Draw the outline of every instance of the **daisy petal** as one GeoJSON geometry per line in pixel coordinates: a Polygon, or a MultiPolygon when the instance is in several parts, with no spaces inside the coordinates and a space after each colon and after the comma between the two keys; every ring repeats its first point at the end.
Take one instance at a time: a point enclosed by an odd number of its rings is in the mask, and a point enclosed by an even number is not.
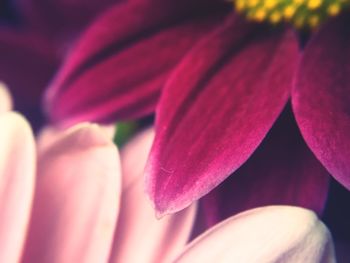
{"type": "MultiPolygon", "coordinates": [[[[40,155],[41,151],[42,152],[47,150],[47,148],[52,146],[52,145],[66,135],[63,128],[54,126],[45,126],[40,132],[37,137],[37,149],[40,155]]],[[[105,135],[112,140],[114,136],[116,130],[116,126],[114,125],[100,125],[99,127],[102,132],[104,132],[105,135]]],[[[92,124],[85,122],[87,123],[80,123],[70,128],[70,132],[84,128],[88,128],[92,124]]]]}
{"type": "Polygon", "coordinates": [[[179,263],[192,262],[219,262],[256,263],[279,262],[290,263],[299,262],[318,263],[322,262],[327,263],[336,263],[335,258],[333,245],[331,236],[328,230],[322,222],[318,220],[314,213],[308,210],[302,208],[289,206],[268,206],[247,211],[231,218],[214,227],[192,242],[184,252],[175,262],[179,263]]]}
{"type": "Polygon", "coordinates": [[[37,189],[34,202],[33,213],[23,262],[104,262],[108,259],[113,237],[119,204],[120,184],[120,170],[117,151],[114,145],[96,125],[89,125],[71,129],[44,151],[40,153],[39,160],[37,189]]]}
{"type": "Polygon", "coordinates": [[[154,110],[162,86],[169,73],[178,62],[200,37],[212,27],[217,21],[214,9],[212,18],[207,16],[178,21],[174,17],[174,13],[179,15],[188,11],[183,5],[156,5],[146,2],[141,5],[129,3],[118,5],[105,14],[91,26],[68,58],[66,63],[47,93],[45,106],[52,120],[67,125],[80,121],[91,120],[104,122],[119,119],[137,117],[148,114],[154,110]]]}
{"type": "Polygon", "coordinates": [[[272,205],[291,205],[303,207],[315,211],[319,214],[322,214],[328,194],[329,174],[314,156],[303,140],[298,129],[289,106],[283,113],[272,128],[262,143],[246,163],[218,187],[202,199],[203,206],[208,225],[212,225],[230,216],[242,211],[261,206],[272,205]]]}
{"type": "Polygon", "coordinates": [[[0,82],[0,114],[11,110],[13,102],[12,103],[12,98],[5,84],[0,82]]]}
{"type": "Polygon", "coordinates": [[[122,152],[121,155],[123,174],[123,190],[121,204],[121,209],[115,238],[113,251],[109,262],[170,262],[174,257],[180,253],[188,240],[192,227],[195,215],[196,207],[192,206],[185,210],[177,214],[166,217],[159,220],[156,219],[154,210],[151,205],[144,192],[144,184],[143,171],[154,135],[153,128],[143,132],[128,144],[122,152]]]}
{"type": "Polygon", "coordinates": [[[297,122],[306,141],[316,156],[327,169],[341,184],[350,189],[350,85],[350,47],[349,16],[345,15],[338,18],[328,23],[317,33],[313,37],[306,47],[304,53],[299,69],[295,86],[292,96],[293,107],[296,117],[297,122]]]}
{"type": "Polygon", "coordinates": [[[148,192],[160,214],[178,211],[210,191],[244,163],[260,143],[282,110],[288,99],[292,77],[297,57],[297,42],[293,33],[279,31],[271,33],[257,26],[249,25],[236,19],[230,19],[226,25],[201,43],[181,62],[164,89],[157,112],[156,127],[156,136],[147,168],[148,192]]]}
{"type": "Polygon", "coordinates": [[[0,252],[0,262],[18,262],[21,256],[23,246],[29,220],[30,210],[32,205],[35,177],[35,147],[33,135],[28,122],[22,117],[15,113],[10,112],[0,114],[0,143],[1,147],[0,158],[0,252]]]}

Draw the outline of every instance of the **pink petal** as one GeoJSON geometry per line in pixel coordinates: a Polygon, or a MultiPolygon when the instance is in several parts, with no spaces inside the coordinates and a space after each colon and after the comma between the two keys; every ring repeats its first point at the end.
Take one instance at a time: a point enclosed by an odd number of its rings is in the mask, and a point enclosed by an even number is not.
{"type": "Polygon", "coordinates": [[[110,251],[119,207],[120,181],[120,170],[117,151],[114,145],[96,125],[89,125],[77,129],[73,128],[67,131],[64,136],[53,144],[45,151],[40,153],[39,160],[37,189],[34,202],[33,213],[23,262],[106,262],[110,251]]]}
{"type": "Polygon", "coordinates": [[[322,214],[328,194],[329,175],[312,153],[306,145],[301,136],[289,107],[287,108],[275,124],[259,147],[244,165],[218,187],[202,199],[204,209],[208,224],[212,225],[230,216],[242,211],[261,206],[272,205],[291,205],[304,207],[322,214]]]}
{"type": "Polygon", "coordinates": [[[13,105],[12,98],[5,84],[1,82],[0,83],[0,114],[11,110],[13,105]]]}
{"type": "Polygon", "coordinates": [[[0,246],[0,262],[18,262],[21,256],[23,246],[27,230],[34,189],[35,175],[35,147],[33,135],[30,127],[27,121],[20,115],[16,113],[9,112],[0,114],[0,143],[1,147],[0,156],[0,246]]]}
{"type": "Polygon", "coordinates": [[[196,209],[192,206],[178,214],[157,220],[153,209],[144,192],[143,170],[154,135],[153,128],[143,132],[139,135],[126,146],[121,155],[123,174],[123,189],[120,215],[116,232],[113,251],[111,257],[110,262],[170,262],[184,247],[189,237],[191,231],[196,209]]]}
{"type": "Polygon", "coordinates": [[[188,262],[233,262],[237,263],[274,262],[294,263],[297,262],[320,263],[328,263],[335,262],[334,250],[331,236],[328,230],[322,222],[318,220],[314,213],[308,210],[297,207],[287,206],[268,206],[247,211],[236,216],[232,217],[211,229],[188,245],[187,249],[183,253],[175,262],[181,263],[188,262]]]}
{"type": "Polygon", "coordinates": [[[317,33],[313,37],[306,47],[304,53],[299,69],[295,86],[293,93],[293,106],[298,124],[306,141],[316,156],[327,169],[341,184],[350,189],[350,102],[350,51],[349,16],[345,15],[327,24],[317,33]]]}
{"type": "Polygon", "coordinates": [[[201,43],[187,56],[177,69],[166,86],[157,111],[157,132],[147,170],[147,190],[160,215],[180,210],[210,191],[246,161],[260,143],[282,110],[288,98],[293,73],[298,53],[296,40],[292,32],[269,32],[257,26],[248,25],[236,19],[230,19],[226,25],[201,43]]]}
{"type": "Polygon", "coordinates": [[[162,87],[171,70],[200,37],[216,24],[218,19],[214,10],[211,16],[203,15],[198,15],[190,19],[179,20],[174,18],[174,14],[179,15],[184,12],[184,5],[156,5],[146,2],[140,5],[129,3],[116,6],[94,23],[82,38],[67,60],[60,73],[52,84],[47,94],[45,106],[52,120],[67,125],[81,121],[90,120],[107,122],[106,121],[136,117],[148,114],[154,110],[162,87]]]}
{"type": "MultiPolygon", "coordinates": [[[[45,126],[40,132],[37,137],[37,146],[39,153],[45,151],[55,143],[60,140],[62,140],[62,138],[66,136],[65,129],[55,126],[45,126]]],[[[100,129],[108,138],[113,139],[114,135],[116,131],[116,126],[114,125],[100,125],[99,127],[100,129]]],[[[90,124],[92,123],[80,123],[70,128],[69,132],[75,132],[73,131],[79,130],[83,128],[87,128],[92,125],[90,124]]]]}

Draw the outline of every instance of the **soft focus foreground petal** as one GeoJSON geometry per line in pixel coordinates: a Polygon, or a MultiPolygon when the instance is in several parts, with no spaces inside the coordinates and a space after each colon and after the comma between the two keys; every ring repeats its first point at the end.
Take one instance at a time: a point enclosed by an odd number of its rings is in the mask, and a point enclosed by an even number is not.
{"type": "Polygon", "coordinates": [[[0,83],[0,114],[11,110],[13,105],[11,96],[5,84],[1,82],[0,83]]]}
{"type": "Polygon", "coordinates": [[[115,235],[114,246],[109,262],[169,262],[182,251],[188,239],[191,232],[196,210],[194,205],[179,213],[157,220],[153,209],[144,191],[144,184],[143,171],[154,135],[153,129],[149,129],[144,131],[126,145],[121,154],[123,177],[123,189],[120,214],[115,235]]]}
{"type": "Polygon", "coordinates": [[[45,87],[52,76],[58,63],[58,58],[55,53],[51,44],[44,39],[25,32],[15,32],[1,28],[0,33],[0,80],[4,82],[8,87],[13,97],[16,109],[23,110],[39,106],[44,87],[45,87]]]}
{"type": "Polygon", "coordinates": [[[306,47],[304,53],[299,69],[295,86],[292,96],[292,100],[297,122],[306,141],[317,157],[328,170],[341,184],[350,189],[350,32],[349,28],[350,16],[346,15],[338,18],[328,23],[314,36],[306,47]]]}
{"type": "Polygon", "coordinates": [[[164,90],[157,110],[156,129],[156,136],[147,168],[147,181],[149,194],[160,214],[177,211],[187,206],[194,200],[209,192],[242,164],[252,153],[262,140],[282,110],[289,96],[290,85],[297,57],[297,43],[294,35],[290,32],[269,32],[258,26],[249,25],[244,22],[231,18],[226,25],[197,46],[183,61],[171,77],[164,90]]]}
{"type": "Polygon", "coordinates": [[[120,0],[94,0],[86,1],[82,0],[78,1],[64,0],[17,0],[16,3],[17,7],[23,18],[25,26],[34,31],[44,34],[48,37],[56,38],[64,33],[65,37],[73,35],[84,28],[98,14],[111,5],[122,1],[120,0]]]}
{"type": "Polygon", "coordinates": [[[315,211],[319,214],[322,214],[328,194],[329,174],[314,156],[306,145],[301,136],[289,106],[287,107],[272,128],[262,143],[245,164],[210,193],[201,199],[201,202],[204,212],[206,223],[211,226],[233,215],[243,211],[257,207],[269,205],[291,205],[303,207],[315,211]]]}
{"type": "Polygon", "coordinates": [[[160,91],[169,73],[184,55],[194,44],[199,38],[215,25],[218,19],[215,9],[210,12],[210,16],[198,14],[190,19],[184,17],[183,13],[190,12],[185,4],[160,4],[156,5],[146,2],[140,5],[130,3],[118,5],[108,12],[93,24],[73,50],[59,74],[47,93],[45,107],[52,120],[67,125],[81,121],[91,120],[104,122],[119,119],[123,119],[145,115],[153,111],[157,102],[160,91]],[[181,20],[174,18],[174,14],[178,14],[181,20]]]}
{"type": "Polygon", "coordinates": [[[0,262],[18,262],[21,256],[25,237],[26,236],[33,196],[35,177],[35,146],[32,132],[28,123],[24,118],[17,114],[12,112],[0,114],[0,143],[1,147],[0,156],[0,246],[0,262]]]}
{"type": "Polygon", "coordinates": [[[64,136],[53,144],[39,155],[38,180],[29,235],[26,245],[26,249],[23,262],[106,262],[111,248],[119,204],[121,170],[120,172],[118,155],[115,147],[96,124],[78,128],[74,127],[66,132],[64,136]]]}
{"type": "MultiPolygon", "coordinates": [[[[39,133],[37,137],[37,149],[39,153],[45,151],[50,147],[57,141],[62,139],[62,137],[66,136],[66,135],[64,131],[65,129],[61,127],[53,126],[45,126],[39,133]]],[[[100,129],[108,138],[113,139],[114,135],[116,131],[116,126],[114,125],[100,125],[99,127],[100,129]]],[[[84,123],[80,123],[70,128],[69,131],[71,134],[74,130],[78,130],[82,128],[87,128],[92,125],[91,124],[91,123],[86,122],[84,123]]]]}
{"type": "Polygon", "coordinates": [[[175,261],[179,263],[189,262],[193,263],[198,262],[218,262],[222,263],[226,262],[259,263],[277,262],[290,263],[300,262],[317,263],[331,263],[335,262],[334,250],[332,240],[330,233],[323,223],[317,219],[316,215],[312,211],[297,207],[287,206],[269,206],[246,211],[236,216],[232,217],[211,229],[190,244],[183,254],[175,261]]]}
{"type": "Polygon", "coordinates": [[[150,127],[140,132],[134,137],[122,148],[121,152],[121,156],[123,179],[123,189],[127,189],[135,182],[140,179],[140,177],[144,170],[148,157],[150,149],[154,139],[154,128],[150,127]]]}

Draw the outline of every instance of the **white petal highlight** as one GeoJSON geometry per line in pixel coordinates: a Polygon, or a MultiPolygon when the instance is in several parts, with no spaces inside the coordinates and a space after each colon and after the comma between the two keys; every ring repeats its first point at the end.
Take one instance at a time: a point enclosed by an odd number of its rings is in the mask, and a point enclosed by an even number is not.
{"type": "Polygon", "coordinates": [[[28,123],[21,115],[11,112],[0,114],[0,143],[1,147],[0,156],[0,247],[0,262],[16,262],[20,259],[27,230],[33,197],[35,176],[35,145],[33,135],[30,127],[28,123]]]}
{"type": "Polygon", "coordinates": [[[7,88],[5,84],[2,82],[0,82],[0,114],[11,110],[13,106],[13,104],[12,99],[10,93],[7,88]]]}
{"type": "Polygon", "coordinates": [[[203,263],[208,262],[262,263],[274,262],[293,263],[305,262],[312,263],[331,263],[335,262],[334,250],[331,236],[328,230],[313,212],[299,207],[283,206],[268,206],[247,211],[230,218],[206,232],[191,243],[179,258],[175,262],[182,263],[189,262],[194,263],[199,262],[203,263]]]}

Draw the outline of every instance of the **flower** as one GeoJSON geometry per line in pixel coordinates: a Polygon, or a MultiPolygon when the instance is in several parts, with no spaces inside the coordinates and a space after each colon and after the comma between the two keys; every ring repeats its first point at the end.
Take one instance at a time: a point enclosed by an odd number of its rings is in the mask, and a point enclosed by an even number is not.
{"type": "MultiPolygon", "coordinates": [[[[328,21],[312,34],[305,47],[300,48],[298,35],[291,26],[273,27],[263,24],[249,23],[232,12],[222,23],[228,9],[219,1],[132,1],[116,7],[95,22],[82,38],[56,78],[47,94],[46,108],[53,121],[66,125],[83,120],[108,121],[135,117],[152,112],[156,106],[156,135],[146,170],[148,193],[160,215],[178,211],[205,195],[242,166],[246,177],[234,175],[247,183],[248,192],[263,191],[268,203],[283,202],[301,205],[321,213],[327,196],[328,173],[349,189],[350,185],[349,134],[347,64],[346,60],[348,12],[328,21]],[[269,145],[263,142],[268,133],[269,145]],[[260,178],[257,184],[252,178],[260,178]],[[284,178],[289,181],[284,187],[284,178]],[[275,164],[276,157],[281,165],[275,164]],[[274,133],[281,134],[276,139],[274,133]]],[[[255,195],[255,201],[261,196],[255,195]]]]}
{"type": "Polygon", "coordinates": [[[107,0],[86,2],[84,1],[67,1],[53,0],[51,1],[23,0],[17,1],[4,1],[1,11],[2,17],[0,17],[0,54],[1,58],[0,65],[0,79],[7,84],[10,89],[14,99],[14,104],[15,108],[24,114],[31,122],[33,126],[39,126],[43,123],[40,105],[43,91],[55,73],[70,47],[77,37],[88,24],[100,13],[112,3],[115,5],[116,1],[107,0]]]}
{"type": "MultiPolygon", "coordinates": [[[[143,192],[143,177],[140,171],[145,163],[131,162],[131,157],[136,157],[149,149],[148,137],[153,135],[151,130],[143,134],[146,143],[136,141],[136,146],[130,145],[123,150],[121,162],[115,146],[102,128],[95,124],[79,124],[67,130],[54,132],[48,128],[37,138],[37,155],[33,135],[28,123],[20,114],[3,110],[0,114],[0,139],[2,147],[0,159],[0,262],[125,262],[140,262],[140,257],[148,262],[168,261],[180,252],[187,241],[192,228],[196,207],[193,206],[182,212],[159,221],[155,218],[153,210],[143,192]],[[134,247],[138,247],[138,253],[135,253],[134,247]]],[[[0,105],[10,104],[5,89],[1,88],[0,105]]]]}
{"type": "MultiPolygon", "coordinates": [[[[3,149],[0,159],[0,240],[0,262],[141,262],[210,262],[214,260],[222,262],[268,262],[280,260],[287,262],[305,261],[310,262],[335,262],[334,250],[331,236],[328,230],[312,211],[296,207],[280,206],[271,206],[250,210],[230,218],[206,232],[184,247],[192,228],[196,210],[194,205],[175,215],[168,216],[159,221],[155,219],[153,210],[148,204],[143,191],[142,171],[154,134],[152,129],[145,131],[128,144],[121,154],[121,168],[116,148],[102,128],[94,124],[80,124],[64,131],[45,130],[37,140],[37,169],[35,165],[35,143],[29,124],[19,113],[9,112],[10,106],[0,112],[0,139],[3,149]]],[[[1,88],[0,105],[10,105],[5,89],[1,88]]]]}
{"type": "Polygon", "coordinates": [[[116,5],[105,13],[91,25],[69,55],[65,64],[50,86],[45,103],[46,108],[52,121],[67,125],[86,119],[103,121],[143,116],[153,112],[159,96],[161,88],[173,69],[198,40],[203,37],[221,21],[223,16],[227,13],[227,5],[217,1],[203,0],[179,1],[153,1],[135,0],[116,5]],[[151,59],[157,57],[157,63],[151,59]]]}

